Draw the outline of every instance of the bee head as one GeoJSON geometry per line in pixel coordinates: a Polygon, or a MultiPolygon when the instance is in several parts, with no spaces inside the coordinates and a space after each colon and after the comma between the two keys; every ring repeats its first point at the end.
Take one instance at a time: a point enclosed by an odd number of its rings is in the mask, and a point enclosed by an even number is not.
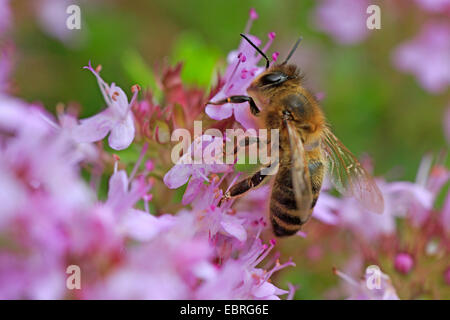
{"type": "Polygon", "coordinates": [[[284,61],[280,64],[270,66],[270,61],[263,51],[259,48],[248,38],[242,34],[240,35],[260,54],[266,61],[266,71],[264,72],[254,80],[247,90],[250,92],[265,91],[273,88],[278,87],[290,80],[296,80],[296,78],[298,83],[300,79],[299,73],[295,65],[288,65],[287,63],[297,48],[302,38],[301,36],[295,44],[284,61]]]}
{"type": "Polygon", "coordinates": [[[284,64],[278,64],[272,66],[267,70],[256,77],[247,89],[247,90],[250,95],[254,94],[271,96],[275,92],[279,92],[280,89],[287,88],[292,85],[296,85],[300,84],[302,77],[299,70],[296,65],[290,64],[288,65],[284,64]]]}

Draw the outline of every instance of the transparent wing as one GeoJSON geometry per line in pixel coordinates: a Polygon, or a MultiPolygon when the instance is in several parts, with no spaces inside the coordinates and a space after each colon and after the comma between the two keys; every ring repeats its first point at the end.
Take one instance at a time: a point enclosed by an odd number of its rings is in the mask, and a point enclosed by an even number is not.
{"type": "Polygon", "coordinates": [[[302,141],[298,132],[292,122],[286,121],[285,122],[288,132],[292,158],[292,182],[297,205],[298,215],[302,222],[306,221],[308,219],[311,212],[311,207],[313,199],[310,176],[304,149],[302,141]]]}
{"type": "Polygon", "coordinates": [[[364,169],[356,158],[340,141],[328,128],[325,128],[322,141],[325,153],[329,163],[329,175],[337,190],[344,195],[353,196],[368,210],[378,213],[384,212],[384,202],[382,194],[371,175],[364,169]]]}

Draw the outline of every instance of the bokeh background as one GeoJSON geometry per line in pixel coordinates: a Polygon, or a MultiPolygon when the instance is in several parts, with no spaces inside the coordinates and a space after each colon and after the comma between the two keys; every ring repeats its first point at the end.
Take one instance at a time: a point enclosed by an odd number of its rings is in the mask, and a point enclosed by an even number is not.
{"type": "MultiPolygon", "coordinates": [[[[427,9],[421,1],[373,1],[381,7],[381,30],[370,30],[344,38],[325,29],[339,29],[339,14],[346,15],[350,9],[339,11],[337,6],[329,22],[320,15],[320,9],[327,1],[299,0],[273,1],[269,0],[248,1],[234,0],[222,1],[200,0],[181,1],[169,0],[111,0],[106,1],[16,0],[11,2],[13,13],[13,93],[30,102],[38,101],[53,113],[58,103],[80,105],[82,117],[93,115],[105,106],[93,76],[82,70],[89,60],[103,66],[102,76],[106,79],[113,79],[124,89],[138,82],[144,89],[159,90],[154,77],[163,64],[183,63],[182,77],[185,83],[209,89],[215,82],[217,72],[223,72],[226,66],[226,55],[237,47],[251,7],[255,8],[259,15],[252,28],[252,33],[265,39],[267,32],[274,31],[277,35],[270,52],[279,51],[283,57],[300,34],[304,40],[291,62],[297,63],[306,75],[307,84],[314,92],[324,94],[322,104],[328,119],[337,135],[358,156],[368,152],[375,164],[375,174],[394,180],[414,180],[422,158],[426,153],[443,154],[447,144],[443,128],[445,109],[449,106],[448,77],[442,88],[432,89],[423,85],[419,77],[405,71],[396,63],[395,56],[401,45],[417,37],[425,25],[431,22],[448,23],[448,7],[444,10],[427,9]],[[65,15],[61,16],[55,8],[64,7],[71,3],[78,3],[82,11],[82,30],[70,31],[65,28],[65,15]]],[[[297,260],[297,267],[285,272],[279,281],[303,284],[295,298],[319,298],[324,296],[325,289],[337,281],[330,268],[336,261],[332,240],[328,239],[329,253],[320,264],[305,258],[307,247],[311,256],[323,249],[311,247],[314,238],[298,247],[298,239],[284,241],[282,251],[297,260]]],[[[418,57],[426,68],[432,57],[423,54],[418,57]]],[[[437,69],[448,69],[450,64],[443,59],[437,69]]],[[[370,3],[365,1],[348,1],[352,3],[370,3]]],[[[442,55],[448,58],[448,51],[442,55]]]]}

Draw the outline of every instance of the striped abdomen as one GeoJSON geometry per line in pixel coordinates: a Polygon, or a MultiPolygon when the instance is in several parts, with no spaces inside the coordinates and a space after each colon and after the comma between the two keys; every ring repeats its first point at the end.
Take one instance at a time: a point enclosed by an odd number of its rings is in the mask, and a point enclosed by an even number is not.
{"type": "MultiPolygon", "coordinates": [[[[296,213],[297,207],[292,182],[291,166],[280,166],[279,170],[275,178],[270,203],[270,218],[274,232],[276,236],[287,236],[292,235],[299,231],[303,223],[302,222],[296,213]]],[[[311,207],[311,213],[315,205],[319,195],[322,183],[324,168],[323,164],[318,160],[309,160],[308,167],[310,172],[313,200],[311,207]]]]}

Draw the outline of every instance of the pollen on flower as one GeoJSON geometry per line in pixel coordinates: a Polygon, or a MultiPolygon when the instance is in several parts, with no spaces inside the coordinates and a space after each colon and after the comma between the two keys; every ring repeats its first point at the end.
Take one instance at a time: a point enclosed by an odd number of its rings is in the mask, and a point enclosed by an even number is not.
{"type": "Polygon", "coordinates": [[[119,96],[119,92],[116,91],[112,94],[111,98],[115,101],[117,101],[117,97],[119,96]]]}
{"type": "Polygon", "coordinates": [[[255,9],[253,8],[251,8],[249,12],[250,18],[251,19],[253,20],[258,19],[258,15],[255,9]]]}
{"type": "Polygon", "coordinates": [[[270,40],[273,40],[274,39],[276,35],[275,32],[272,32],[268,33],[268,36],[270,40]]]}
{"type": "Polygon", "coordinates": [[[141,91],[141,89],[140,85],[136,84],[131,87],[131,92],[133,93],[141,91]]]}
{"type": "Polygon", "coordinates": [[[277,61],[277,60],[279,56],[279,52],[274,52],[272,55],[272,57],[273,61],[277,61]]]}

